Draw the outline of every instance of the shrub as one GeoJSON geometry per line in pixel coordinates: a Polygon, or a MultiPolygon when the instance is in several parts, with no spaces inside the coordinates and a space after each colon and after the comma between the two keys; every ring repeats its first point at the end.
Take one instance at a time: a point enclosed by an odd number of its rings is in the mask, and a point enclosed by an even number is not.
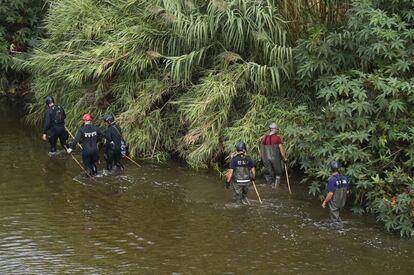
{"type": "MultiPolygon", "coordinates": [[[[354,180],[355,205],[354,210],[359,213],[363,208],[377,215],[378,219],[385,223],[387,230],[397,230],[403,235],[410,235],[413,229],[413,220],[411,216],[410,202],[414,198],[413,187],[413,170],[414,152],[411,144],[414,138],[412,126],[414,105],[414,83],[412,78],[413,34],[413,22],[406,9],[400,14],[390,13],[369,1],[355,1],[348,13],[348,22],[341,31],[314,30],[307,39],[301,40],[294,52],[297,52],[298,76],[302,87],[310,89],[317,97],[322,107],[310,134],[303,136],[303,142],[299,144],[300,161],[311,183],[310,192],[316,195],[322,190],[320,180],[325,180],[328,176],[327,163],[333,159],[339,160],[346,168],[346,172],[354,180]],[[397,197],[396,203],[391,206],[390,202],[392,197],[397,197]]],[[[414,8],[409,4],[412,13],[414,8]]]]}

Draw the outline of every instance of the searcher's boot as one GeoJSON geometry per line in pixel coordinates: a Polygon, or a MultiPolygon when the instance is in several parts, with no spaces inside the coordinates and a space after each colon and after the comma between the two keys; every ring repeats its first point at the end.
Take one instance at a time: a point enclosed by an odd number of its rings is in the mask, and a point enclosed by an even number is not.
{"type": "Polygon", "coordinates": [[[98,173],[98,172],[97,168],[95,164],[93,164],[92,167],[91,171],[92,175],[92,176],[96,176],[98,173]]]}
{"type": "Polygon", "coordinates": [[[122,163],[121,162],[117,162],[119,163],[116,163],[116,166],[119,170],[124,171],[125,168],[124,167],[122,163]]]}
{"type": "Polygon", "coordinates": [[[276,178],[273,184],[272,183],[272,188],[276,189],[277,188],[279,187],[281,178],[280,176],[276,176],[276,178]]]}

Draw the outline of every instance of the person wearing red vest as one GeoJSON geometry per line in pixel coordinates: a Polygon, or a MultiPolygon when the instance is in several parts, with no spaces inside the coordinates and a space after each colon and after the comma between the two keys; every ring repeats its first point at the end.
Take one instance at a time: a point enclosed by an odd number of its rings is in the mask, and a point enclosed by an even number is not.
{"type": "Polygon", "coordinates": [[[280,184],[280,180],[283,172],[282,167],[282,160],[287,162],[287,160],[282,138],[278,133],[278,127],[276,123],[273,123],[269,125],[270,132],[262,137],[260,149],[261,153],[261,158],[265,168],[266,172],[265,177],[268,184],[272,184],[272,188],[277,188],[280,184]]]}

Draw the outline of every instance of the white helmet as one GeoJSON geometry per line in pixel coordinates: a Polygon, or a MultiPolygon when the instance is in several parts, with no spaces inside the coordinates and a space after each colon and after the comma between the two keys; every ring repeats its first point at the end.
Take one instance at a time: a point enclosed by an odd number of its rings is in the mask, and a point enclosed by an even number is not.
{"type": "Polygon", "coordinates": [[[275,123],[271,123],[269,126],[270,129],[276,129],[277,130],[278,129],[278,125],[275,123]]]}

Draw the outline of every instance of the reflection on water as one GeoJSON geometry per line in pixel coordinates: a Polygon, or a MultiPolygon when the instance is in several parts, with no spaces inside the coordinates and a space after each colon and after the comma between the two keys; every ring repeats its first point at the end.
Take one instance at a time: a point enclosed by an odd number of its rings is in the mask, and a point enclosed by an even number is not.
{"type": "Polygon", "coordinates": [[[260,205],[251,189],[249,196],[251,206],[237,207],[230,203],[231,194],[214,174],[193,171],[173,163],[165,165],[144,164],[140,169],[130,164],[124,173],[118,173],[92,181],[81,176],[79,167],[65,154],[53,157],[47,156],[47,145],[41,141],[39,131],[25,129],[15,114],[2,105],[2,121],[0,135],[0,273],[39,274],[63,273],[106,274],[122,273],[127,274],[282,274],[286,273],[317,274],[333,273],[378,274],[412,274],[414,265],[414,252],[412,240],[401,239],[396,236],[383,232],[381,225],[377,225],[371,217],[357,217],[344,213],[345,227],[339,230],[332,230],[323,223],[328,214],[319,207],[319,202],[307,197],[306,188],[293,186],[294,195],[289,198],[286,186],[277,192],[267,187],[258,187],[265,204],[260,205]]]}

